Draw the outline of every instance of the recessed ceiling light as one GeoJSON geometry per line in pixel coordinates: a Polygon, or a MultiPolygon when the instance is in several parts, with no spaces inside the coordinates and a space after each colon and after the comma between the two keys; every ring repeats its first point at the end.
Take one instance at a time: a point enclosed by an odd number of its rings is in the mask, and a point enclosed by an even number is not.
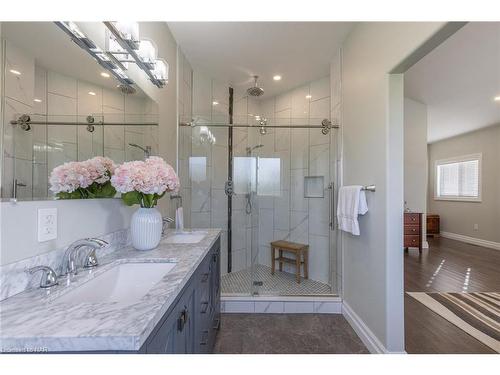
{"type": "Polygon", "coordinates": [[[12,69],[9,71],[13,74],[17,75],[21,75],[21,72],[17,70],[12,69]]]}
{"type": "Polygon", "coordinates": [[[495,98],[494,96],[494,101],[500,101],[500,96],[496,96],[495,98]]]}
{"type": "Polygon", "coordinates": [[[275,75],[274,77],[273,75],[273,80],[277,81],[281,80],[282,77],[279,75],[275,75]]]}
{"type": "Polygon", "coordinates": [[[94,96],[96,96],[96,93],[91,91],[89,91],[88,94],[94,96]]]}
{"type": "Polygon", "coordinates": [[[105,72],[101,72],[100,74],[102,77],[109,78],[110,76],[110,74],[105,72]]]}
{"type": "Polygon", "coordinates": [[[34,101],[35,102],[39,103],[43,101],[42,100],[37,98],[35,98],[34,101]]]}
{"type": "Polygon", "coordinates": [[[306,99],[311,99],[312,97],[312,95],[306,95],[306,99]]]}
{"type": "Polygon", "coordinates": [[[212,101],[214,102],[212,103],[214,106],[220,104],[216,101],[212,101]]]}

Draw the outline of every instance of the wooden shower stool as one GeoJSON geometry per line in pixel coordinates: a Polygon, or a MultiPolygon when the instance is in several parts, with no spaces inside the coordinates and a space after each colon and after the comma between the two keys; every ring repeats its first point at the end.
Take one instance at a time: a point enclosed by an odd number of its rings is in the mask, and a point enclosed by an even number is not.
{"type": "Polygon", "coordinates": [[[281,240],[271,242],[271,250],[272,270],[271,272],[274,276],[275,270],[275,262],[278,261],[279,263],[279,271],[283,271],[283,263],[295,264],[296,269],[296,273],[297,283],[301,283],[301,264],[303,264],[304,272],[304,278],[308,280],[308,255],[309,245],[302,244],[281,240]],[[283,252],[294,253],[295,259],[288,258],[283,256],[283,252]],[[279,256],[280,257],[276,258],[275,250],[279,250],[279,256]]]}

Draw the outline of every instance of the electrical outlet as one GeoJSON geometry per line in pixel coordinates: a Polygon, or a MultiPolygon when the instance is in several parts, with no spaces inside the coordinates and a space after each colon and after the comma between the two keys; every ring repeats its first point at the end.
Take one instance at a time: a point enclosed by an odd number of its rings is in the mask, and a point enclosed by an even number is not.
{"type": "Polygon", "coordinates": [[[478,224],[474,224],[473,227],[473,229],[474,231],[478,231],[479,229],[479,225],[478,224]]]}
{"type": "Polygon", "coordinates": [[[38,242],[42,242],[58,238],[57,237],[57,208],[51,208],[49,209],[38,209],[38,242]]]}

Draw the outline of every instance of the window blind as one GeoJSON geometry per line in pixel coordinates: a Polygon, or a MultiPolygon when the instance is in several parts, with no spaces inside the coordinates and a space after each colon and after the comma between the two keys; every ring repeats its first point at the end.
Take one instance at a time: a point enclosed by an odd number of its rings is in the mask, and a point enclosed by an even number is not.
{"type": "Polygon", "coordinates": [[[456,162],[445,163],[437,165],[437,180],[438,184],[437,189],[437,193],[438,197],[454,197],[475,198],[479,198],[479,159],[472,160],[467,160],[456,162]]]}

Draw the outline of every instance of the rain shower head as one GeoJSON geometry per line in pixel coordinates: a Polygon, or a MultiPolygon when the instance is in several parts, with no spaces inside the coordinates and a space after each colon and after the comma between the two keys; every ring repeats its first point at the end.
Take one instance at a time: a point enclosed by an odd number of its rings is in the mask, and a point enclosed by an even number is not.
{"type": "Polygon", "coordinates": [[[264,90],[260,87],[257,86],[257,82],[258,76],[253,76],[255,83],[254,82],[254,87],[248,88],[247,91],[248,95],[257,97],[262,95],[264,94],[264,90]]]}

